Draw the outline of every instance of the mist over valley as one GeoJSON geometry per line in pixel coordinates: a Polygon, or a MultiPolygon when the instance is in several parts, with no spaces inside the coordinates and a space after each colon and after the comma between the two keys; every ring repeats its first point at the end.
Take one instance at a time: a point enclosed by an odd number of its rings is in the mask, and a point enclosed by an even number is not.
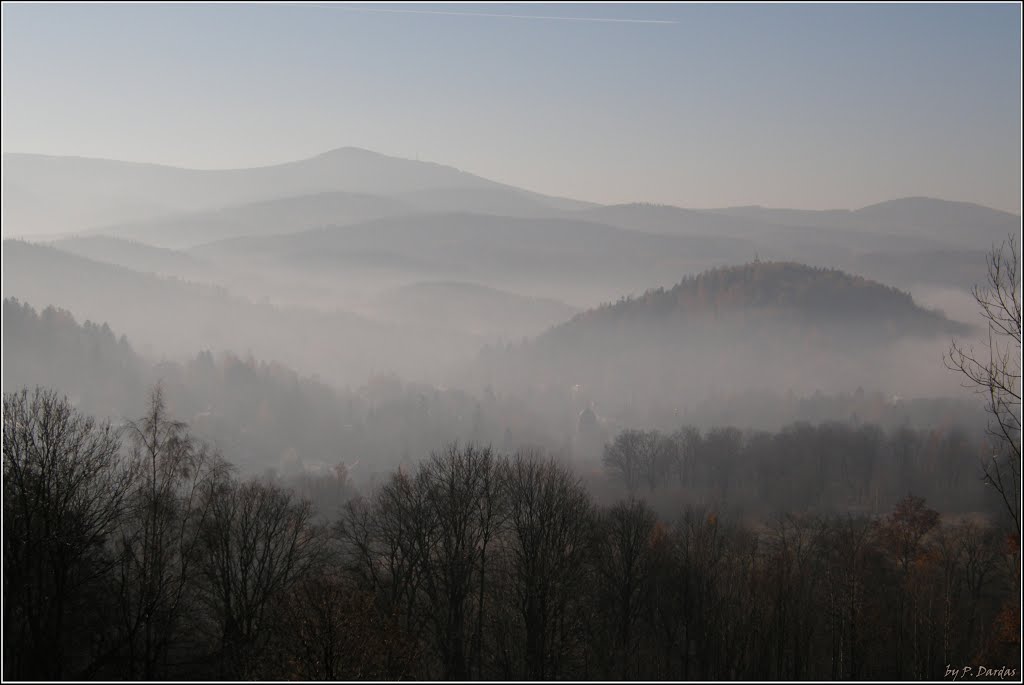
{"type": "Polygon", "coordinates": [[[401,5],[393,3],[43,3],[3,2],[0,276],[3,414],[3,677],[5,681],[739,682],[1021,680],[1021,5],[1010,3],[578,3],[401,5]]]}

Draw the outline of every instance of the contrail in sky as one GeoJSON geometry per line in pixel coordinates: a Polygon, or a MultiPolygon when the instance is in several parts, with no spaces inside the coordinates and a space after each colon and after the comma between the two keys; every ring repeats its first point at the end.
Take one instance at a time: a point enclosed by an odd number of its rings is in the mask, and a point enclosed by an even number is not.
{"type": "Polygon", "coordinates": [[[352,7],[343,5],[302,3],[287,3],[310,7],[328,8],[359,12],[395,13],[440,15],[468,17],[505,18],[536,20],[558,20],[609,23],[660,24],[677,24],[675,20],[643,19],[598,17],[534,15],[479,12],[470,12],[439,10],[423,10],[409,9],[352,7]]]}

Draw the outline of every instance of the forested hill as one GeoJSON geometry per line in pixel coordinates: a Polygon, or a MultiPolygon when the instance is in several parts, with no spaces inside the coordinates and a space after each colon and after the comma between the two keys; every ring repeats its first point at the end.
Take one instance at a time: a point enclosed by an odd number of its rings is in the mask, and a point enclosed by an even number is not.
{"type": "Polygon", "coordinates": [[[685,279],[670,289],[658,289],[580,313],[521,346],[482,351],[479,381],[521,390],[539,377],[546,386],[572,388],[590,400],[638,416],[658,403],[681,408],[701,400],[704,389],[712,387],[724,394],[768,390],[801,394],[832,393],[859,386],[905,396],[943,396],[957,391],[957,384],[943,370],[942,358],[951,337],[971,334],[966,326],[917,305],[908,293],[838,270],[815,268],[794,262],[754,262],[740,266],[713,269],[685,279]]]}
{"type": "Polygon", "coordinates": [[[739,266],[716,268],[684,279],[672,288],[651,290],[641,296],[627,298],[584,312],[542,336],[539,343],[572,336],[575,331],[593,332],[605,326],[616,327],[625,322],[641,325],[687,320],[708,315],[749,314],[761,312],[773,320],[807,324],[850,323],[873,328],[885,328],[898,335],[932,335],[940,333],[963,333],[963,326],[944,317],[941,313],[924,309],[917,305],[909,293],[840,270],[821,268],[790,262],[754,262],[739,266]]]}
{"type": "Polygon", "coordinates": [[[154,361],[136,352],[127,338],[106,323],[78,322],[70,311],[50,306],[37,310],[29,304],[9,297],[3,300],[4,393],[42,385],[68,397],[77,410],[119,423],[141,417],[150,388],[160,381],[169,410],[188,423],[197,436],[217,446],[244,474],[260,473],[269,468],[285,476],[330,467],[342,461],[354,469],[349,475],[361,482],[458,439],[498,444],[509,430],[525,443],[557,445],[543,421],[545,414],[509,398],[482,403],[462,390],[403,382],[394,376],[376,376],[364,385],[351,389],[335,388],[299,374],[283,365],[228,353],[215,355],[203,350],[185,362],[154,361]]]}

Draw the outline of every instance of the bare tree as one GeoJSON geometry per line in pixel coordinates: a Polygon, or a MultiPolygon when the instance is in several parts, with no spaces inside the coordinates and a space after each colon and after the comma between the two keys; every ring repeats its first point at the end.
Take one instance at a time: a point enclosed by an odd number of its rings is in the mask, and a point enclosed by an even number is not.
{"type": "Polygon", "coordinates": [[[505,516],[498,460],[489,447],[449,445],[443,452],[431,454],[414,475],[398,472],[379,490],[369,503],[359,500],[349,503],[336,527],[344,561],[361,586],[374,590],[385,616],[399,617],[405,634],[430,648],[445,678],[466,679],[474,666],[479,676],[485,652],[483,624],[489,584],[488,568],[495,564],[492,553],[505,516]]]}
{"type": "Polygon", "coordinates": [[[662,435],[657,431],[652,430],[644,432],[641,444],[641,463],[643,464],[645,477],[650,491],[653,492],[668,474],[675,456],[674,452],[675,444],[668,438],[662,435]]]}
{"type": "Polygon", "coordinates": [[[714,678],[717,674],[715,670],[714,646],[722,641],[718,624],[722,613],[721,595],[727,584],[725,575],[729,554],[730,527],[721,520],[717,512],[688,508],[675,527],[676,546],[680,570],[679,581],[682,586],[681,609],[683,624],[681,643],[683,678],[714,678]]]}
{"type": "Polygon", "coordinates": [[[821,580],[824,597],[821,609],[827,622],[831,644],[830,672],[828,676],[832,680],[855,679],[861,678],[865,663],[866,644],[880,625],[867,618],[869,602],[877,597],[878,588],[868,583],[874,555],[876,526],[867,520],[848,516],[820,520],[820,554],[824,566],[821,580]]]}
{"type": "Polygon", "coordinates": [[[201,568],[203,594],[215,620],[220,646],[221,666],[229,676],[245,678],[250,674],[259,672],[259,665],[255,660],[273,632],[272,623],[276,604],[319,558],[324,538],[311,524],[312,509],[307,501],[298,500],[289,492],[271,483],[254,480],[243,484],[232,478],[222,478],[205,488],[207,514],[202,536],[203,554],[201,568]]]}
{"type": "Polygon", "coordinates": [[[926,546],[926,536],[939,524],[939,513],[926,507],[924,499],[908,495],[897,504],[895,510],[878,524],[876,536],[893,561],[897,583],[894,587],[896,600],[892,613],[894,623],[895,645],[899,668],[911,669],[903,677],[922,679],[924,675],[916,670],[914,655],[918,647],[919,604],[917,600],[918,584],[919,579],[915,571],[920,569],[926,546]]]}
{"type": "Polygon", "coordinates": [[[91,667],[93,659],[92,649],[105,631],[92,634],[81,622],[99,606],[94,600],[97,582],[107,577],[115,561],[107,549],[135,477],[133,471],[122,459],[118,434],[109,424],[101,424],[77,412],[66,398],[38,388],[31,394],[26,390],[3,397],[4,620],[4,677],[39,679],[59,679],[91,667]]]}
{"type": "Polygon", "coordinates": [[[131,678],[155,679],[160,662],[166,662],[169,647],[181,628],[181,618],[186,606],[188,591],[194,582],[199,549],[200,535],[211,501],[200,496],[204,487],[227,471],[223,460],[189,435],[184,423],[173,421],[167,415],[161,387],[157,386],[152,392],[147,416],[128,425],[132,461],[140,476],[128,499],[117,542],[119,565],[117,580],[119,616],[127,649],[127,676],[131,678]]]}
{"type": "Polygon", "coordinates": [[[480,448],[471,444],[461,449],[453,443],[442,453],[435,453],[422,467],[417,479],[425,494],[434,528],[432,544],[421,548],[420,559],[423,565],[422,588],[428,601],[435,640],[446,678],[460,680],[468,677],[471,664],[475,660],[479,677],[482,657],[483,616],[486,593],[488,553],[499,531],[503,512],[495,457],[490,447],[480,448]]]}
{"type": "Polygon", "coordinates": [[[992,249],[988,256],[988,280],[984,286],[974,286],[972,293],[987,324],[987,341],[981,351],[954,341],[945,359],[946,366],[965,376],[965,386],[973,388],[985,396],[986,408],[991,417],[989,431],[996,440],[996,448],[991,458],[983,462],[985,480],[1000,496],[1020,536],[1021,426],[1021,336],[1022,332],[1020,262],[1019,244],[1012,235],[1003,244],[992,249]]]}
{"type": "Polygon", "coordinates": [[[508,502],[508,537],[505,569],[508,574],[507,584],[515,601],[516,627],[522,632],[515,636],[522,648],[525,676],[534,680],[543,680],[562,675],[559,668],[572,636],[571,608],[583,577],[593,512],[588,493],[569,471],[550,460],[545,461],[536,454],[516,454],[505,470],[504,479],[508,502]]]}
{"type": "Polygon", "coordinates": [[[655,513],[642,501],[631,498],[606,511],[598,518],[592,561],[596,569],[601,601],[610,623],[610,644],[620,672],[617,677],[625,679],[636,678],[640,666],[637,659],[638,644],[636,627],[647,599],[651,569],[651,545],[656,523],[655,513]]]}
{"type": "Polygon", "coordinates": [[[422,611],[424,576],[429,572],[428,553],[435,546],[438,527],[434,521],[434,510],[430,503],[423,479],[400,471],[392,475],[370,500],[359,498],[347,503],[335,527],[344,568],[358,587],[375,595],[379,611],[385,620],[396,622],[410,641],[405,645],[391,640],[387,645],[389,672],[400,671],[403,663],[420,656],[411,654],[414,647],[418,650],[430,621],[429,611],[422,611]]]}
{"type": "Polygon", "coordinates": [[[667,457],[662,448],[660,437],[657,432],[628,429],[618,434],[613,443],[606,445],[603,460],[606,469],[618,475],[623,481],[631,495],[636,491],[642,479],[646,480],[650,489],[654,490],[664,471],[667,457]]]}
{"type": "Polygon", "coordinates": [[[766,601],[771,606],[769,640],[772,647],[774,667],[773,677],[779,679],[806,677],[806,662],[815,630],[815,615],[812,602],[815,594],[815,585],[821,580],[811,567],[816,553],[818,521],[808,515],[780,514],[774,518],[766,535],[764,560],[767,583],[766,601]]]}
{"type": "Polygon", "coordinates": [[[672,434],[671,438],[674,448],[670,453],[674,459],[674,465],[680,486],[687,487],[692,486],[696,478],[696,467],[698,452],[702,441],[702,437],[698,429],[692,426],[683,426],[672,434]]]}

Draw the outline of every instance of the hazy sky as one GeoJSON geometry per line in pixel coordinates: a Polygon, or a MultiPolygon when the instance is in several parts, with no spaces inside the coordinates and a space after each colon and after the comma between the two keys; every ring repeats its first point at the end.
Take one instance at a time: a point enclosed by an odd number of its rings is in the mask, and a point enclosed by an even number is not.
{"type": "Polygon", "coordinates": [[[376,5],[368,12],[355,5],[52,5],[3,3],[3,150],[85,155],[204,168],[253,166],[297,159],[347,145],[446,164],[536,191],[603,202],[650,201],[698,207],[750,204],[812,208],[857,207],[900,196],[923,195],[976,202],[1019,213],[1021,180],[1021,5],[568,5],[376,5]]]}

